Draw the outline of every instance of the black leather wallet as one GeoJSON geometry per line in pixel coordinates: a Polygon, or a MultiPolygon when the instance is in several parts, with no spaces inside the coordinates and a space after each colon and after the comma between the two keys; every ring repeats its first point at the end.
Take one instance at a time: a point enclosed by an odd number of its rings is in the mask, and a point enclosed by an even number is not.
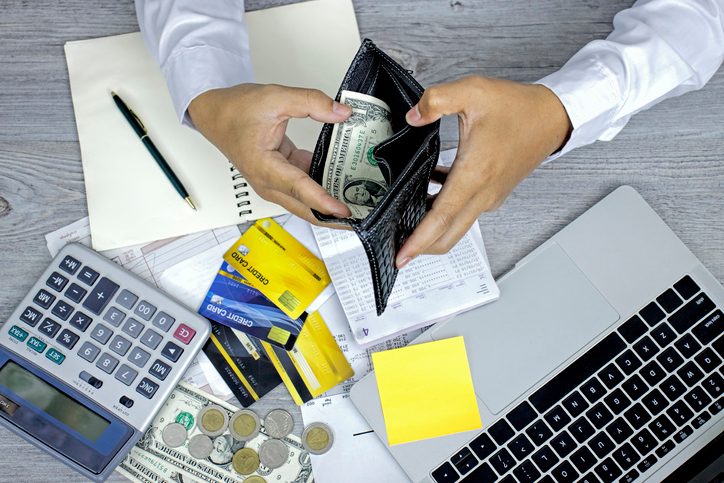
{"type": "MultiPolygon", "coordinates": [[[[336,96],[338,102],[343,89],[373,96],[382,100],[390,106],[393,136],[375,146],[372,153],[388,184],[389,188],[369,214],[363,219],[341,219],[316,212],[313,213],[320,221],[351,226],[362,242],[370,264],[377,312],[380,316],[384,311],[398,273],[395,263],[396,253],[420,222],[426,211],[427,190],[431,174],[439,157],[439,121],[423,127],[410,127],[405,120],[405,113],[421,99],[424,90],[411,74],[381,50],[370,39],[365,39],[353,60],[336,96]]],[[[333,128],[332,124],[324,124],[318,139],[310,168],[310,177],[322,185],[323,170],[333,128]]]]}

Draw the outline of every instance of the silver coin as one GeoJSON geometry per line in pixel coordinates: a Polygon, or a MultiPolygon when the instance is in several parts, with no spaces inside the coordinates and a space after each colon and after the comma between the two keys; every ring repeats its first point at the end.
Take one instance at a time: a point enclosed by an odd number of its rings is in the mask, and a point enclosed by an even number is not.
{"type": "Polygon", "coordinates": [[[237,411],[231,416],[228,427],[231,434],[237,441],[248,441],[254,438],[258,435],[261,426],[259,418],[254,411],[247,409],[242,409],[237,411]]]}
{"type": "Polygon", "coordinates": [[[197,434],[190,439],[188,445],[188,451],[191,456],[197,459],[205,459],[209,457],[213,449],[213,444],[211,438],[204,434],[197,434]]]}
{"type": "Polygon", "coordinates": [[[200,431],[208,436],[215,437],[224,433],[228,427],[229,419],[227,411],[223,408],[217,405],[212,404],[201,409],[197,415],[196,424],[200,431]]]}
{"type": "Polygon", "coordinates": [[[278,439],[268,439],[259,446],[258,452],[261,464],[270,469],[275,469],[280,467],[285,464],[289,456],[289,448],[284,442],[278,439]]]}
{"type": "Polygon", "coordinates": [[[308,425],[304,430],[302,436],[302,443],[305,449],[310,453],[319,455],[327,452],[332,446],[334,438],[332,430],[327,424],[320,422],[315,422],[308,425]]]}
{"type": "Polygon", "coordinates": [[[282,409],[274,409],[268,413],[264,419],[264,426],[268,435],[273,438],[283,438],[292,432],[294,425],[293,419],[290,413],[282,409]]]}
{"type": "Polygon", "coordinates": [[[186,428],[182,424],[174,422],[169,424],[163,429],[162,433],[162,437],[163,441],[167,446],[171,448],[175,448],[180,446],[186,441],[187,437],[187,432],[186,428]]]}

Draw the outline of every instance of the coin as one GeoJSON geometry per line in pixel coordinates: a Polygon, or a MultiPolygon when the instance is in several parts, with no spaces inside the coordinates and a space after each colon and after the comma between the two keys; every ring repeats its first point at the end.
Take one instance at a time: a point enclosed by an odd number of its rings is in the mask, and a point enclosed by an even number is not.
{"type": "Polygon", "coordinates": [[[213,449],[213,444],[210,437],[204,434],[197,434],[190,439],[188,445],[188,451],[191,456],[197,459],[204,459],[210,456],[213,449]]]}
{"type": "Polygon", "coordinates": [[[260,422],[259,418],[253,410],[243,409],[234,413],[231,417],[229,424],[229,430],[234,438],[240,441],[247,441],[256,437],[259,432],[260,426],[260,422]]]}
{"type": "Polygon", "coordinates": [[[331,428],[324,423],[318,422],[313,422],[304,429],[302,436],[302,444],[307,451],[313,454],[322,454],[327,452],[331,448],[333,441],[333,434],[331,428]]]}
{"type": "Polygon", "coordinates": [[[288,435],[292,432],[294,424],[291,414],[282,409],[274,409],[268,413],[264,419],[264,426],[268,435],[273,438],[282,438],[288,435]]]}
{"type": "Polygon", "coordinates": [[[197,416],[197,426],[201,432],[209,436],[213,437],[221,435],[226,431],[229,421],[229,416],[225,409],[217,405],[209,405],[200,410],[197,416]]]}
{"type": "Polygon", "coordinates": [[[289,455],[289,449],[285,443],[278,439],[268,439],[259,446],[259,458],[262,464],[268,468],[273,469],[281,467],[287,460],[289,455]]]}
{"type": "Polygon", "coordinates": [[[175,422],[169,424],[163,429],[162,433],[162,437],[163,441],[168,447],[173,448],[181,446],[185,442],[187,438],[187,430],[185,426],[180,423],[175,422]]]}
{"type": "Polygon", "coordinates": [[[244,480],[244,483],[266,483],[266,481],[263,477],[256,475],[254,475],[249,477],[244,480]]]}
{"type": "MultiPolygon", "coordinates": [[[[235,471],[240,474],[245,475],[251,474],[259,467],[260,459],[258,454],[252,448],[242,448],[234,453],[232,460],[232,465],[235,471]]],[[[250,481],[247,479],[243,481],[250,481]]]]}

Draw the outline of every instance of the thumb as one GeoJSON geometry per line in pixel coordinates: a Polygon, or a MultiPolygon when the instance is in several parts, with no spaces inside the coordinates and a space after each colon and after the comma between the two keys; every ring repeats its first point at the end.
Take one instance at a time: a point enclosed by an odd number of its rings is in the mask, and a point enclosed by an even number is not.
{"type": "Polygon", "coordinates": [[[295,88],[289,87],[284,90],[280,101],[282,104],[282,115],[295,118],[302,118],[309,117],[319,122],[332,123],[336,123],[344,121],[353,113],[349,106],[335,101],[321,91],[316,89],[295,88]]]}
{"type": "Polygon", "coordinates": [[[424,93],[417,105],[413,106],[406,114],[406,120],[409,125],[414,126],[423,126],[435,122],[445,115],[455,114],[459,112],[463,109],[458,95],[459,88],[452,83],[446,83],[430,87],[424,93]]]}

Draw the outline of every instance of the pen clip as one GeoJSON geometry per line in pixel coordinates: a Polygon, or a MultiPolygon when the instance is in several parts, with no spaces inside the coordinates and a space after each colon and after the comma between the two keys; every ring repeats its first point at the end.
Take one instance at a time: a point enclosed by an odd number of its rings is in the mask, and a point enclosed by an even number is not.
{"type": "Polygon", "coordinates": [[[145,126],[141,120],[136,114],[133,110],[129,109],[129,111],[131,114],[139,124],[145,133],[147,133],[145,126]]]}

